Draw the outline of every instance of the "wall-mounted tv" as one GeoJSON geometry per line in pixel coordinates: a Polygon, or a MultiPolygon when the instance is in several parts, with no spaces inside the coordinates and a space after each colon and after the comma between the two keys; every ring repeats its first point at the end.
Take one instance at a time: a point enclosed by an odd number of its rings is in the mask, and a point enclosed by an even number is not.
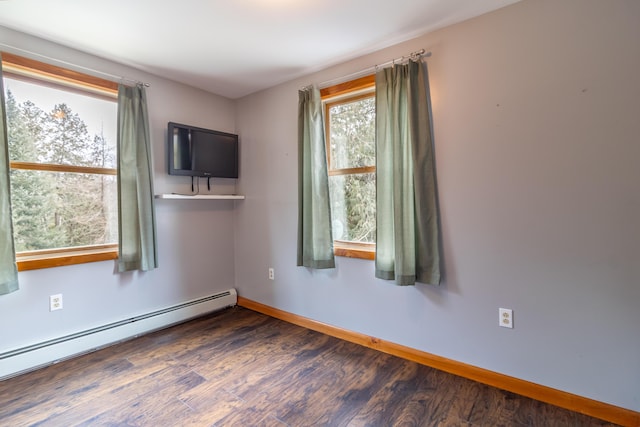
{"type": "Polygon", "coordinates": [[[228,133],[170,122],[168,126],[168,162],[170,175],[181,175],[203,177],[232,178],[238,178],[238,163],[239,152],[237,135],[228,133]]]}

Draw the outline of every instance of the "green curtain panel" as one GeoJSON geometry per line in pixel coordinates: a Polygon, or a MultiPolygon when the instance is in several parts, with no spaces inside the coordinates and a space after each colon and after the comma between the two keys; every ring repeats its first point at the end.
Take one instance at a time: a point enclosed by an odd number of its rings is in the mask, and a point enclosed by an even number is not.
{"type": "Polygon", "coordinates": [[[9,293],[18,290],[18,277],[15,256],[15,249],[13,237],[13,231],[10,196],[10,174],[8,147],[8,136],[6,119],[5,102],[2,75],[2,61],[0,55],[0,170],[0,295],[9,293]]]}
{"type": "Polygon", "coordinates": [[[436,285],[440,285],[440,236],[429,96],[428,77],[426,63],[411,61],[407,63],[379,70],[376,74],[376,197],[377,208],[376,229],[376,277],[387,280],[394,280],[397,285],[413,285],[417,282],[436,285]]]}
{"type": "Polygon", "coordinates": [[[320,94],[317,88],[306,88],[299,92],[298,126],[299,180],[299,195],[298,240],[297,265],[318,269],[331,268],[335,267],[331,226],[331,220],[323,113],[320,94]]]}
{"type": "Polygon", "coordinates": [[[150,138],[146,94],[143,85],[127,86],[120,84],[118,98],[118,193],[119,227],[119,253],[118,268],[120,272],[135,270],[147,271],[158,267],[156,228],[150,138]]]}

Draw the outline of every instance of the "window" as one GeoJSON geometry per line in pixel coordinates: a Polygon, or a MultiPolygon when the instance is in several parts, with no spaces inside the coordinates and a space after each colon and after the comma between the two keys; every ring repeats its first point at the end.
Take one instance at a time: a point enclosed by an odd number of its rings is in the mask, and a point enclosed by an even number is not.
{"type": "Polygon", "coordinates": [[[116,258],[118,242],[116,160],[117,84],[62,68],[3,53],[3,68],[10,164],[11,196],[15,243],[19,271],[116,258]]]}
{"type": "Polygon", "coordinates": [[[374,76],[368,76],[360,79],[323,89],[321,93],[325,109],[327,154],[333,237],[335,255],[371,259],[375,257],[376,220],[375,216],[376,200],[375,173],[376,169],[375,134],[375,83],[374,76]]]}

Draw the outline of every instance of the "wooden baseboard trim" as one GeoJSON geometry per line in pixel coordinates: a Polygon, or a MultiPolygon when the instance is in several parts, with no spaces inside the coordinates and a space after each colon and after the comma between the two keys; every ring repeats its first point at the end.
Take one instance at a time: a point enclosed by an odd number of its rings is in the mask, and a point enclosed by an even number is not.
{"type": "Polygon", "coordinates": [[[274,308],[238,295],[238,305],[257,312],[303,327],[335,337],[428,366],[469,379],[560,407],[624,426],[635,427],[640,426],[640,413],[630,410],[530,382],[435,355],[374,337],[340,328],[274,308]]]}

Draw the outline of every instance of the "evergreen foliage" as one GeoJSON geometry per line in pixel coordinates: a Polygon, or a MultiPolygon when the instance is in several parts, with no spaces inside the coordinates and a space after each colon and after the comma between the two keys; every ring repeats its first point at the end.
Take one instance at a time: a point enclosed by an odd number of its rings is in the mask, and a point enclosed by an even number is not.
{"type": "MultiPolygon", "coordinates": [[[[11,173],[11,197],[16,251],[29,251],[43,249],[73,247],[117,242],[117,233],[115,229],[116,187],[115,177],[110,175],[13,169],[11,173]]],[[[9,89],[6,97],[9,152],[11,161],[65,165],[101,167],[113,167],[115,156],[114,149],[107,143],[103,134],[91,136],[83,119],[64,103],[57,104],[50,112],[46,112],[30,101],[18,103],[9,89]]]]}
{"type": "MultiPolygon", "coordinates": [[[[350,102],[334,104],[330,108],[330,146],[328,151],[332,169],[348,169],[375,166],[375,97],[368,97],[350,102]]],[[[339,240],[371,243],[375,242],[375,173],[368,172],[343,175],[334,175],[330,177],[330,190],[334,239],[339,240]]]]}

